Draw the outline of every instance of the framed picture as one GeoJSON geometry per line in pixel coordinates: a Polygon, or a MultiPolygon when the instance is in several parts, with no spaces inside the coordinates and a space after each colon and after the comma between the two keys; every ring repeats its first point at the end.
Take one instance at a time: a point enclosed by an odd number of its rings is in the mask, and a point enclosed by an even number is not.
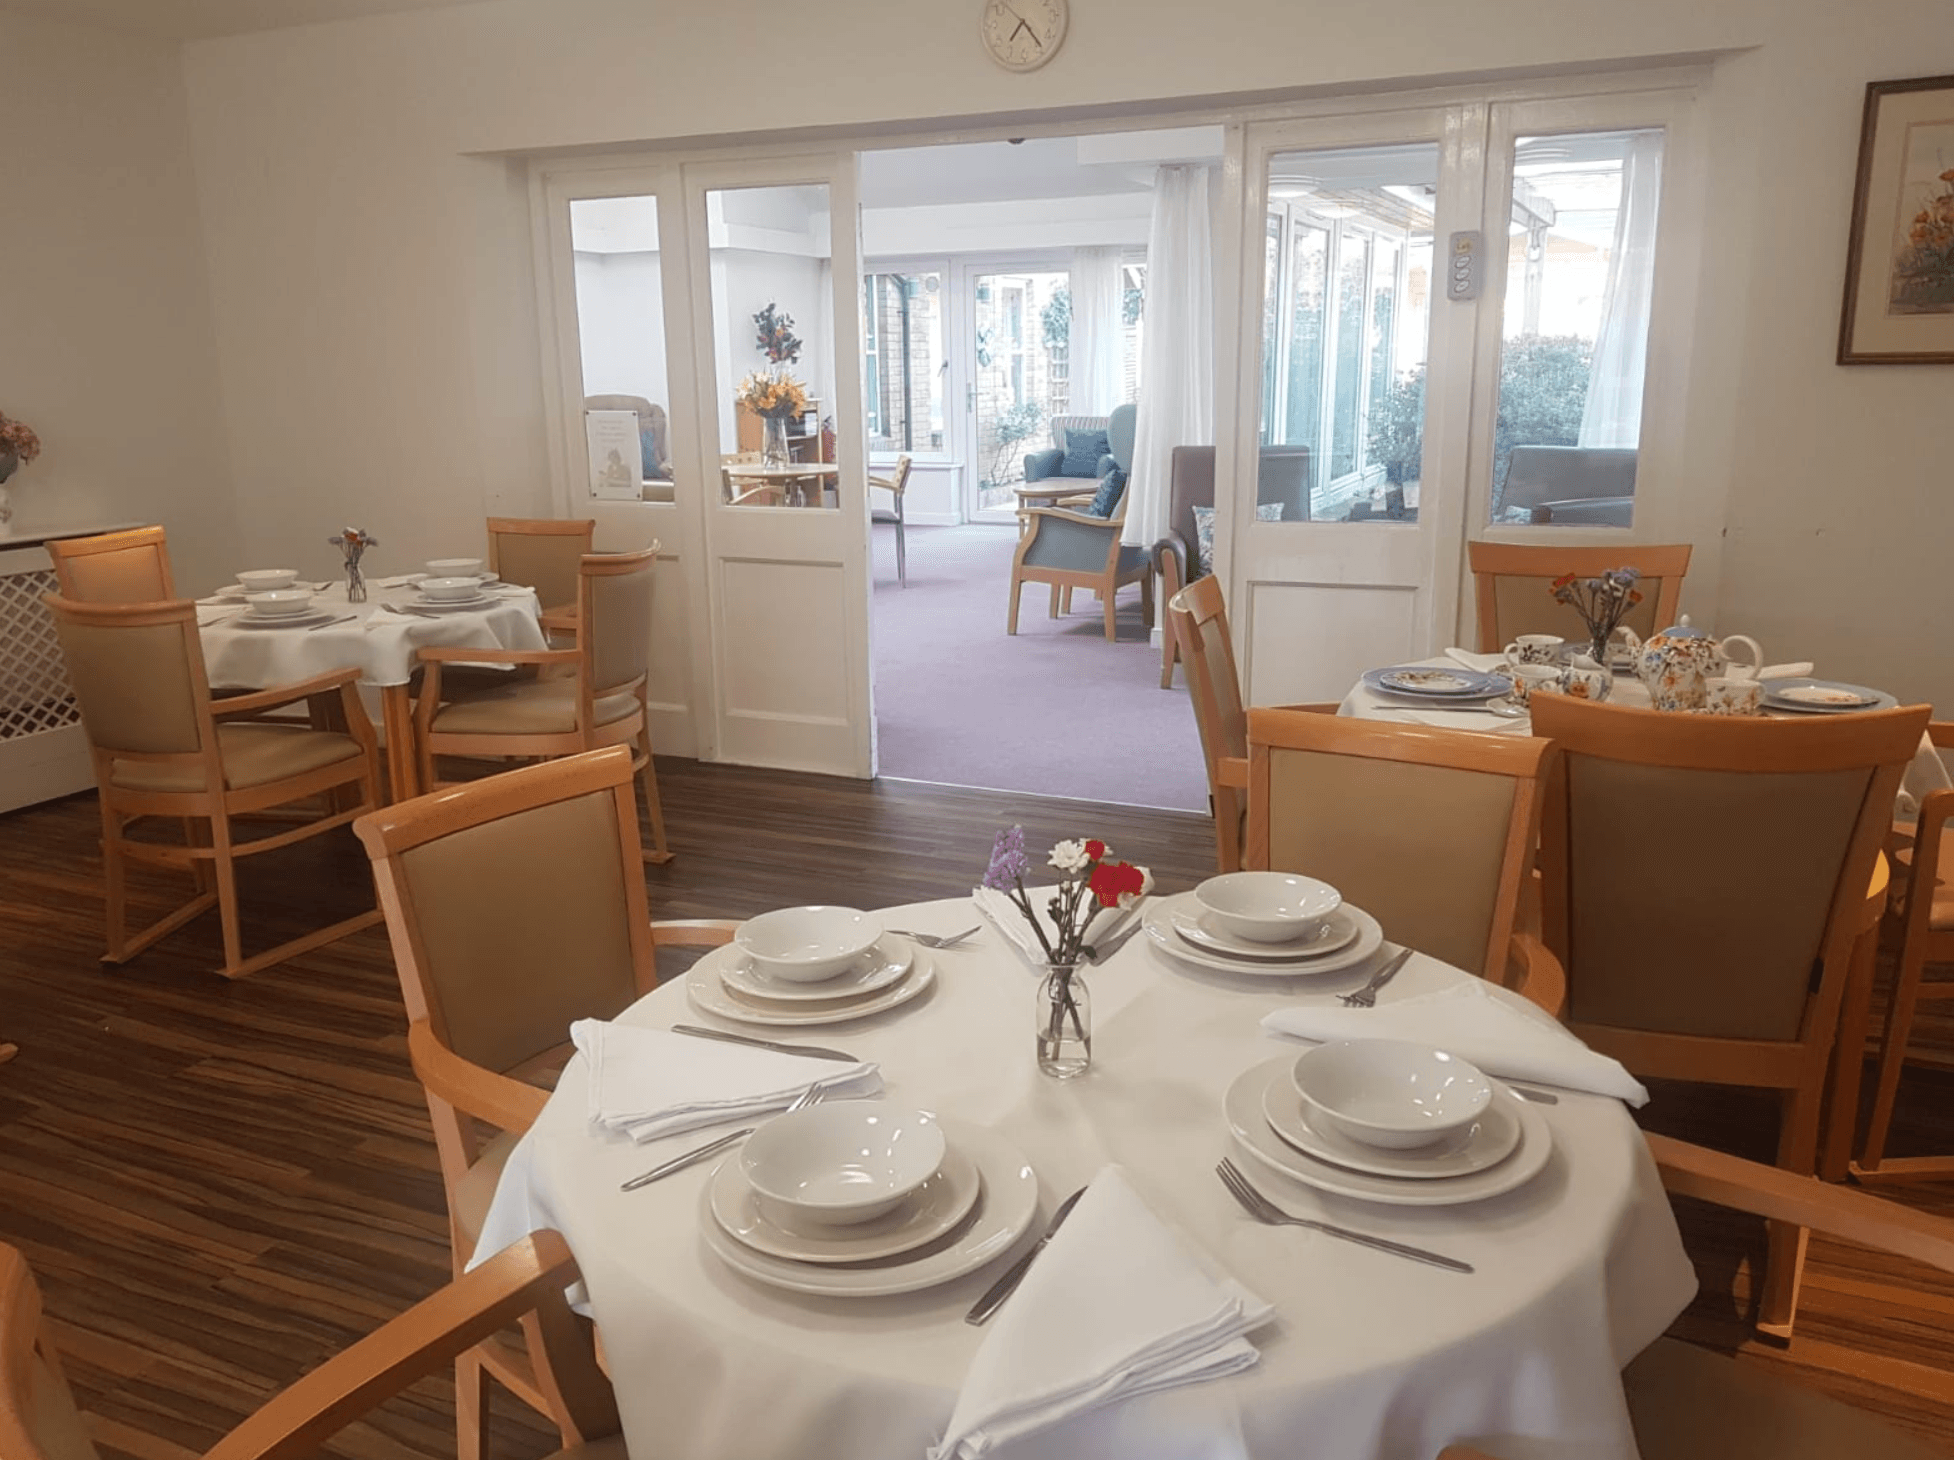
{"type": "Polygon", "coordinates": [[[1954,363],[1954,75],[1872,83],[1867,87],[1847,264],[1838,363],[1954,363]]]}

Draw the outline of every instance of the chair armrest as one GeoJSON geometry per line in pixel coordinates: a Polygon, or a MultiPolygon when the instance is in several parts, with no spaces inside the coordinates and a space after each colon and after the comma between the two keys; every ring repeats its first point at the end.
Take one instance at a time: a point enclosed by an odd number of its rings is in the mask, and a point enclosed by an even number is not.
{"type": "Polygon", "coordinates": [[[1055,447],[1027,454],[1024,458],[1024,479],[1028,483],[1054,476],[1064,459],[1064,451],[1055,447]]]}
{"type": "Polygon", "coordinates": [[[1912,1259],[1954,1272],[1954,1221],[1806,1175],[1799,1175],[1654,1133],[1644,1135],[1667,1190],[1745,1212],[1815,1229],[1843,1240],[1912,1259]]]}
{"type": "Polygon", "coordinates": [[[548,1357],[547,1372],[577,1432],[590,1439],[616,1433],[619,1425],[614,1396],[596,1366],[587,1331],[569,1311],[564,1290],[581,1276],[567,1244],[559,1232],[535,1231],[456,1279],[301,1378],[263,1406],[208,1451],[206,1460],[279,1460],[313,1454],[328,1438],[421,1378],[447,1366],[462,1353],[533,1312],[538,1316],[548,1357]]]}
{"type": "Polygon", "coordinates": [[[1566,977],[1561,963],[1532,932],[1516,932],[1510,936],[1506,986],[1556,1018],[1562,1017],[1566,1003],[1566,977]]]}
{"type": "Polygon", "coordinates": [[[1029,518],[1043,518],[1070,522],[1097,530],[1111,530],[1118,533],[1123,527],[1123,522],[1116,518],[1105,518],[1086,513],[1073,511],[1060,507],[1040,507],[1029,509],[1028,514],[1029,518]]]}
{"type": "Polygon", "coordinates": [[[348,668],[328,672],[308,679],[215,701],[211,705],[213,715],[220,719],[282,706],[357,684],[359,669],[348,668]]]}
{"type": "Polygon", "coordinates": [[[1177,530],[1169,528],[1153,545],[1149,551],[1163,579],[1163,599],[1168,598],[1191,581],[1188,572],[1189,555],[1186,543],[1177,530]]]}
{"type": "Polygon", "coordinates": [[[424,663],[443,663],[454,662],[477,663],[536,664],[573,663],[581,660],[580,652],[575,650],[522,650],[450,647],[421,647],[417,652],[417,661],[424,663]]]}
{"type": "Polygon", "coordinates": [[[438,1041],[426,1019],[411,1022],[408,1033],[410,1063],[426,1090],[467,1114],[514,1134],[523,1134],[541,1113],[549,1093],[465,1060],[438,1041]]]}
{"type": "Polygon", "coordinates": [[[1216,766],[1216,780],[1219,785],[1242,789],[1247,789],[1249,785],[1249,763],[1246,758],[1229,756],[1217,757],[1216,766]]]}

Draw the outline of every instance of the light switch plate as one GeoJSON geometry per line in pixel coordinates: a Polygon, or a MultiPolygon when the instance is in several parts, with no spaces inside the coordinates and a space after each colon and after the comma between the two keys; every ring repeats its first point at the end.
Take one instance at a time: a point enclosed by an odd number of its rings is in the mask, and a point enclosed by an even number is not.
{"type": "Polygon", "coordinates": [[[1482,283],[1482,259],[1484,236],[1481,230],[1455,231],[1449,237],[1446,277],[1446,297],[1456,301],[1468,301],[1479,297],[1482,283]]]}

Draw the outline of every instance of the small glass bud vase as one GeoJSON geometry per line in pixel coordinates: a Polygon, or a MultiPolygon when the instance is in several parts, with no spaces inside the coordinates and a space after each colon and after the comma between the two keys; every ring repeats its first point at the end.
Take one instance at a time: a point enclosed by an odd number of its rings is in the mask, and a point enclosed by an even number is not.
{"type": "Polygon", "coordinates": [[[791,460],[785,417],[763,417],[762,464],[768,466],[787,466],[791,460]]]}
{"type": "Polygon", "coordinates": [[[347,598],[350,603],[361,603],[367,601],[367,589],[362,570],[358,562],[348,561],[346,565],[347,581],[347,598]]]}
{"type": "Polygon", "coordinates": [[[1092,1033],[1090,997],[1081,965],[1046,965],[1038,988],[1036,1041],[1039,1069],[1045,1075],[1062,1081],[1087,1073],[1091,1063],[1092,1033]]]}

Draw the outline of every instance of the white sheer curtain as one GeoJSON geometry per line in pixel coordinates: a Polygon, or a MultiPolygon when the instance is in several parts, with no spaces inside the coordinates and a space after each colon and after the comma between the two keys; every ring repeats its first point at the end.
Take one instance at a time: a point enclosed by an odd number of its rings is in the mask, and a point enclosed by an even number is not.
{"type": "Polygon", "coordinates": [[[1577,441],[1581,447],[1634,447],[1638,445],[1650,315],[1663,138],[1659,131],[1632,135],[1624,165],[1622,192],[1601,319],[1594,348],[1589,385],[1577,441]]]}
{"type": "Polygon", "coordinates": [[[1070,274],[1071,313],[1070,332],[1070,413],[1083,415],[1104,415],[1123,402],[1122,276],[1119,248],[1086,247],[1074,249],[1070,274]]]}
{"type": "Polygon", "coordinates": [[[1156,169],[1148,250],[1144,330],[1133,467],[1121,541],[1125,545],[1151,546],[1168,527],[1170,457],[1174,446],[1213,444],[1213,289],[1210,167],[1177,163],[1156,169]]]}

